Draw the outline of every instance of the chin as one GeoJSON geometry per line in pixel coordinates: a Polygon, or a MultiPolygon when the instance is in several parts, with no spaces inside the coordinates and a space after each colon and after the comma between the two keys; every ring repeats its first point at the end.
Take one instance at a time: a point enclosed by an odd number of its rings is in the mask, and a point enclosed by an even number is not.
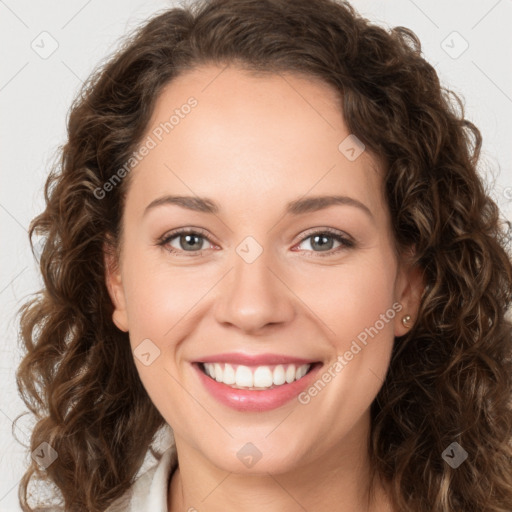
{"type": "Polygon", "coordinates": [[[301,458],[300,453],[296,453],[291,452],[289,447],[281,452],[270,446],[263,447],[256,442],[252,443],[250,441],[243,443],[236,443],[237,445],[233,451],[216,452],[211,454],[203,453],[215,467],[224,471],[236,474],[245,475],[250,474],[264,476],[269,473],[274,474],[280,474],[289,472],[294,470],[301,465],[301,458]]]}

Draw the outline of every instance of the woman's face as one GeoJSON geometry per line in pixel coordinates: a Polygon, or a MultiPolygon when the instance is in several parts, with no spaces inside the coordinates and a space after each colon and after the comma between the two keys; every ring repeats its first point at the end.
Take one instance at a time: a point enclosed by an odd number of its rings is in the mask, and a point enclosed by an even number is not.
{"type": "Polygon", "coordinates": [[[109,270],[108,285],[115,306],[114,321],[119,328],[128,331],[138,373],[152,401],[173,430],[179,450],[189,449],[223,470],[235,472],[283,472],[297,466],[360,450],[368,434],[369,408],[385,379],[394,338],[407,332],[400,319],[408,313],[414,318],[418,286],[415,272],[399,265],[393,247],[390,217],[382,191],[382,170],[346,128],[335,91],[324,83],[288,74],[255,77],[240,69],[205,66],[178,77],[161,93],[139,152],[140,162],[134,167],[126,199],[119,271],[109,270]],[[173,233],[188,228],[193,234],[173,233]],[[338,200],[319,198],[339,196],[338,200]]]}

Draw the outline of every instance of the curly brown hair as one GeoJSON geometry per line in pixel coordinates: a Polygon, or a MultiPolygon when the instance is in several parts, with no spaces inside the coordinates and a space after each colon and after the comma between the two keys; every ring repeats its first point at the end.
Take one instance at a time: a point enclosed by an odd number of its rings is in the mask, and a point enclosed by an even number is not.
{"type": "Polygon", "coordinates": [[[441,85],[433,67],[422,57],[420,43],[414,33],[403,27],[384,29],[359,16],[349,4],[332,0],[202,0],[186,7],[173,8],[157,15],[126,39],[122,47],[88,79],[70,110],[67,139],[58,164],[52,169],[45,186],[46,209],[32,221],[29,232],[31,245],[34,232],[45,238],[40,264],[45,288],[20,308],[21,335],[26,353],[16,372],[18,390],[36,420],[31,436],[30,451],[47,442],[59,455],[44,471],[32,460],[18,487],[22,511],[32,511],[26,496],[31,479],[56,486],[66,511],[100,512],[129,489],[150,449],[158,460],[162,453],[153,450],[155,435],[166,424],[141,383],[130,348],[128,334],[117,329],[112,320],[113,306],[105,284],[104,250],[118,251],[121,221],[130,174],[100,200],[97,193],[131,157],[145,131],[161,88],[183,72],[204,64],[233,65],[256,72],[296,72],[320,79],[341,93],[344,123],[385,165],[384,184],[396,245],[401,253],[413,246],[426,283],[415,327],[403,337],[396,338],[387,377],[371,407],[371,436],[369,447],[373,471],[389,482],[396,511],[437,512],[510,512],[512,508],[512,327],[506,316],[512,300],[512,265],[502,219],[477,170],[481,143],[481,132],[465,118],[461,100],[441,85]],[[440,455],[455,440],[470,454],[460,468],[452,469],[440,455]]]}

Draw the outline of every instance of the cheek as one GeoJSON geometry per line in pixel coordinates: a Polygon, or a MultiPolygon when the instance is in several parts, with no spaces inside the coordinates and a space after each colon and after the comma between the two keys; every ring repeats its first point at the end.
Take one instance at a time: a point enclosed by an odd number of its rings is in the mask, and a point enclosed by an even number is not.
{"type": "Polygon", "coordinates": [[[351,340],[378,322],[377,327],[385,337],[393,337],[393,324],[396,313],[392,306],[394,302],[394,283],[396,271],[396,267],[392,258],[386,258],[382,255],[376,258],[359,258],[341,266],[324,269],[320,272],[316,272],[315,279],[304,279],[302,285],[297,281],[295,288],[303,301],[317,316],[326,329],[326,335],[333,340],[339,350],[343,349],[348,341],[349,345],[351,340]],[[385,317],[383,326],[381,314],[385,317]]]}
{"type": "Polygon", "coordinates": [[[211,280],[197,272],[193,275],[189,269],[165,266],[149,258],[147,254],[126,251],[123,275],[129,330],[130,344],[136,366],[143,384],[148,390],[153,400],[157,402],[162,393],[172,397],[177,391],[173,377],[179,378],[180,342],[186,335],[186,330],[191,328],[196,312],[195,304],[201,304],[201,298],[211,286],[211,280]]]}
{"type": "Polygon", "coordinates": [[[170,339],[172,330],[184,317],[193,314],[193,307],[207,291],[211,284],[211,279],[204,275],[199,268],[195,269],[182,267],[163,266],[161,262],[157,264],[134,258],[126,266],[126,282],[127,308],[130,325],[130,333],[136,338],[152,337],[158,340],[170,339]]]}
{"type": "MultiPolygon", "coordinates": [[[[323,369],[317,381],[300,396],[300,402],[313,417],[322,417],[326,414],[326,420],[320,427],[327,439],[332,433],[329,429],[336,422],[335,431],[341,436],[352,427],[354,421],[365,413],[375,398],[384,381],[388,369],[394,341],[394,323],[399,314],[396,309],[400,307],[394,300],[394,282],[390,275],[390,271],[384,272],[380,265],[342,274],[329,280],[329,301],[322,300],[320,296],[317,305],[323,323],[329,327],[324,330],[326,338],[331,346],[331,357],[323,369]]],[[[313,298],[310,294],[310,303],[313,304],[313,298]]]]}
{"type": "MultiPolygon", "coordinates": [[[[395,302],[394,291],[396,264],[390,253],[381,252],[352,260],[345,265],[319,274],[315,287],[303,286],[299,294],[320,319],[324,334],[331,347],[331,357],[320,377],[329,383],[316,383],[303,395],[304,403],[311,401],[313,410],[320,414],[324,410],[343,411],[347,419],[358,417],[369,407],[381,387],[388,369],[394,338],[394,323],[399,316],[400,305],[395,302]]],[[[339,429],[348,428],[348,424],[341,422],[339,429]]]]}
{"type": "Polygon", "coordinates": [[[197,405],[180,383],[183,379],[180,355],[181,342],[193,328],[196,311],[194,307],[211,287],[211,279],[197,272],[195,274],[184,268],[164,266],[153,263],[146,255],[139,255],[135,252],[125,260],[124,276],[128,315],[130,328],[129,333],[131,348],[140,379],[152,401],[167,422],[176,427],[180,426],[197,405]]]}

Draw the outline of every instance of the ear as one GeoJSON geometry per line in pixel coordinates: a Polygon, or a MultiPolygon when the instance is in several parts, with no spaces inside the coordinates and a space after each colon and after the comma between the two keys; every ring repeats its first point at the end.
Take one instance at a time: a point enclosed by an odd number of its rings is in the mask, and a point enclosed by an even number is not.
{"type": "Polygon", "coordinates": [[[128,319],[126,307],[126,303],[124,290],[122,282],[119,262],[114,246],[109,242],[105,242],[103,248],[106,285],[111,299],[114,306],[114,311],[112,317],[113,322],[121,331],[128,332],[128,319]]]}
{"type": "Polygon", "coordinates": [[[413,250],[401,259],[397,278],[395,286],[395,299],[401,304],[402,308],[396,318],[395,323],[395,336],[403,336],[409,331],[416,321],[418,312],[425,286],[423,271],[419,264],[413,262],[413,250]],[[407,315],[412,318],[404,325],[402,319],[407,315]]]}

